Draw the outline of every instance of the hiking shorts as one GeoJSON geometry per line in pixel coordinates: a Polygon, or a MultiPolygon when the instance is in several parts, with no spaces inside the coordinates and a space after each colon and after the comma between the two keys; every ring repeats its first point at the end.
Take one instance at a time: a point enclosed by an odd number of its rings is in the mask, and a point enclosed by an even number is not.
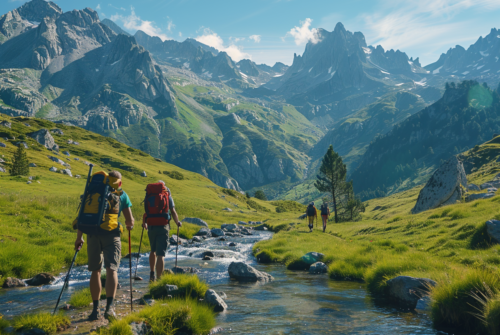
{"type": "Polygon", "coordinates": [[[163,226],[148,226],[148,235],[150,243],[151,248],[151,252],[155,252],[157,256],[165,257],[169,246],[169,232],[168,225],[163,226]]]}
{"type": "Polygon", "coordinates": [[[120,234],[118,231],[116,234],[100,235],[88,235],[87,238],[88,268],[89,271],[97,271],[101,269],[104,261],[105,268],[109,268],[114,271],[118,270],[120,264],[121,254],[121,243],[120,234]]]}
{"type": "Polygon", "coordinates": [[[313,216],[308,216],[308,219],[309,225],[313,224],[314,222],[315,217],[313,216]]]}

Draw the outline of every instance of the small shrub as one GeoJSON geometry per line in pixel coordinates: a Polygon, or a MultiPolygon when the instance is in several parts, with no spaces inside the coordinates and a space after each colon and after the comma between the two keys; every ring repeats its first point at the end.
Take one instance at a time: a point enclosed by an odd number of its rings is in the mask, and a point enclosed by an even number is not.
{"type": "Polygon", "coordinates": [[[262,206],[253,200],[248,200],[247,202],[248,206],[258,211],[265,212],[269,212],[271,211],[267,208],[262,206]]]}
{"type": "Polygon", "coordinates": [[[257,190],[254,195],[254,197],[260,200],[262,200],[267,201],[267,197],[263,191],[261,190],[257,190]]]}
{"type": "Polygon", "coordinates": [[[168,176],[173,179],[180,180],[184,180],[184,176],[181,172],[175,171],[163,171],[163,175],[164,174],[168,176]]]}
{"type": "Polygon", "coordinates": [[[68,328],[71,322],[68,317],[61,315],[63,314],[52,315],[49,313],[39,313],[37,314],[27,314],[16,317],[13,321],[13,326],[16,331],[21,331],[25,332],[31,329],[38,328],[42,330],[47,334],[55,334],[58,330],[68,328]]]}
{"type": "Polygon", "coordinates": [[[277,213],[290,212],[298,212],[302,213],[306,211],[306,206],[295,201],[289,200],[280,200],[278,201],[272,201],[271,204],[276,207],[276,211],[277,213]]]}

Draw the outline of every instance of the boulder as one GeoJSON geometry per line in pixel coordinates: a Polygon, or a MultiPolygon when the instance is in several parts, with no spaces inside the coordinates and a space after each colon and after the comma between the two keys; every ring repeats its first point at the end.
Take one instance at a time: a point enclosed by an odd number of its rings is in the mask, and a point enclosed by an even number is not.
{"type": "Polygon", "coordinates": [[[213,228],[212,230],[211,228],[211,233],[213,237],[220,237],[225,236],[225,232],[221,229],[217,228],[213,228]]]}
{"type": "Polygon", "coordinates": [[[7,127],[7,128],[11,128],[11,123],[7,121],[2,121],[1,123],[0,121],[0,126],[7,127]]]}
{"type": "Polygon", "coordinates": [[[58,163],[59,164],[64,165],[65,163],[65,162],[58,158],[53,156],[47,156],[48,158],[54,162],[58,163]]]}
{"type": "Polygon", "coordinates": [[[0,147],[1,147],[5,148],[6,146],[6,144],[0,142],[0,147]]]}
{"type": "Polygon", "coordinates": [[[480,186],[481,190],[493,187],[493,186],[490,182],[486,182],[488,183],[485,183],[480,186]]]}
{"type": "Polygon", "coordinates": [[[6,172],[5,168],[4,168],[0,166],[0,172],[2,173],[6,173],[6,172]]]}
{"type": "Polygon", "coordinates": [[[228,266],[228,271],[230,278],[238,281],[245,282],[266,282],[274,280],[272,276],[264,272],[259,271],[249,265],[242,262],[233,262],[228,266]]]}
{"type": "Polygon", "coordinates": [[[313,274],[326,273],[328,272],[328,269],[326,264],[321,262],[316,262],[311,265],[309,269],[309,273],[313,274]]]}
{"type": "Polygon", "coordinates": [[[205,294],[205,298],[204,299],[206,303],[212,306],[215,312],[221,312],[227,309],[227,305],[224,301],[214,290],[210,289],[208,289],[205,294]]]}
{"type": "Polygon", "coordinates": [[[178,286],[174,285],[167,285],[169,284],[165,285],[165,290],[167,294],[168,295],[172,295],[172,296],[179,293],[179,291],[178,286]]]}
{"type": "Polygon", "coordinates": [[[243,221],[239,221],[238,224],[241,225],[247,225],[247,223],[243,221]]]}
{"type": "Polygon", "coordinates": [[[179,244],[180,245],[186,242],[186,240],[181,238],[174,234],[170,237],[169,242],[170,243],[173,245],[179,244]]]}
{"type": "Polygon", "coordinates": [[[229,245],[230,247],[234,247],[238,245],[237,244],[233,242],[230,242],[229,245]]]}
{"type": "Polygon", "coordinates": [[[203,256],[202,260],[207,261],[213,260],[214,257],[207,256],[203,256]]]}
{"type": "Polygon", "coordinates": [[[62,173],[67,175],[71,177],[72,177],[72,175],[71,170],[67,169],[64,169],[60,171],[62,172],[62,173]]]}
{"type": "Polygon", "coordinates": [[[27,180],[27,184],[31,184],[33,182],[29,180],[28,182],[27,180]]]}
{"type": "Polygon", "coordinates": [[[309,265],[311,265],[317,262],[319,262],[324,258],[324,254],[319,253],[315,252],[310,252],[301,257],[301,260],[308,264],[309,265]]]}
{"type": "Polygon", "coordinates": [[[427,295],[428,295],[430,287],[436,286],[436,282],[430,279],[424,278],[416,278],[408,276],[398,276],[387,281],[386,291],[390,299],[391,299],[402,305],[411,309],[415,309],[418,300],[427,295]]]}
{"type": "Polygon", "coordinates": [[[50,133],[47,129],[41,129],[37,131],[29,134],[28,135],[28,136],[34,139],[40,144],[44,146],[48,149],[56,151],[59,151],[59,146],[56,144],[54,139],[50,133]]]}
{"type": "Polygon", "coordinates": [[[141,174],[142,177],[147,177],[147,175],[145,171],[144,170],[141,174]]]}
{"type": "Polygon", "coordinates": [[[268,229],[268,227],[264,225],[261,225],[254,228],[254,229],[258,231],[267,231],[268,229]]]}
{"type": "Polygon", "coordinates": [[[31,127],[31,125],[27,123],[22,123],[27,127],[31,127]]]}
{"type": "Polygon", "coordinates": [[[146,335],[150,333],[150,327],[144,322],[133,322],[129,324],[131,332],[134,335],[146,335]]]}
{"type": "Polygon", "coordinates": [[[307,214],[304,214],[300,216],[297,218],[301,220],[306,218],[307,216],[307,214]]]}
{"type": "Polygon", "coordinates": [[[497,188],[493,187],[489,188],[487,190],[488,193],[493,193],[497,192],[497,188]]]}
{"type": "Polygon", "coordinates": [[[218,241],[226,241],[226,239],[223,235],[222,237],[219,237],[218,241]]]}
{"type": "Polygon", "coordinates": [[[487,233],[493,243],[500,243],[500,221],[492,219],[492,220],[487,221],[486,224],[487,233]]]}
{"type": "Polygon", "coordinates": [[[192,239],[193,242],[197,242],[200,243],[204,240],[200,239],[202,238],[198,236],[194,236],[192,239]]]}
{"type": "Polygon", "coordinates": [[[181,221],[183,222],[193,224],[204,227],[208,227],[208,224],[204,221],[202,219],[196,218],[185,218],[181,221]]]}
{"type": "Polygon", "coordinates": [[[234,232],[239,230],[239,228],[237,224],[225,224],[221,225],[222,230],[223,229],[225,229],[229,232],[234,232]]]}
{"type": "Polygon", "coordinates": [[[208,237],[212,237],[212,235],[211,231],[207,228],[201,228],[195,235],[195,236],[208,237]]]}
{"type": "Polygon", "coordinates": [[[64,135],[63,131],[61,129],[55,128],[50,131],[54,134],[60,135],[64,135]]]}
{"type": "Polygon", "coordinates": [[[67,156],[70,156],[70,153],[67,151],[63,151],[63,154],[67,156]]]}
{"type": "Polygon", "coordinates": [[[173,273],[179,274],[192,273],[198,273],[201,271],[193,267],[181,267],[177,266],[172,268],[173,273]]]}
{"type": "Polygon", "coordinates": [[[202,256],[202,258],[206,256],[214,258],[212,257],[215,257],[215,254],[211,251],[206,251],[204,252],[203,252],[201,256],[202,256]]]}
{"type": "Polygon", "coordinates": [[[82,177],[79,175],[75,175],[76,180],[77,179],[80,179],[82,177]]]}
{"type": "Polygon", "coordinates": [[[486,199],[494,197],[496,195],[493,193],[480,193],[476,194],[471,194],[466,197],[466,202],[469,202],[482,199],[486,199]]]}
{"type": "Polygon", "coordinates": [[[29,166],[30,167],[36,167],[38,166],[34,163],[30,163],[29,166]]]}
{"type": "Polygon", "coordinates": [[[415,308],[416,310],[429,311],[431,308],[431,303],[432,301],[430,297],[428,296],[424,296],[424,297],[418,300],[415,308]]]}
{"type": "Polygon", "coordinates": [[[228,208],[221,209],[224,211],[231,212],[232,212],[232,209],[228,208]]]}
{"type": "Polygon", "coordinates": [[[53,172],[57,172],[58,169],[52,166],[49,170],[49,171],[53,172]]]}
{"type": "Polygon", "coordinates": [[[467,181],[465,171],[462,162],[457,159],[457,157],[452,157],[438,168],[433,174],[425,186],[420,192],[416,203],[412,211],[413,215],[427,210],[454,203],[462,198],[462,190],[461,186],[467,187],[467,181]]]}
{"type": "Polygon", "coordinates": [[[480,191],[480,187],[474,184],[468,184],[467,187],[469,191],[480,191]]]}
{"type": "Polygon", "coordinates": [[[74,160],[79,161],[80,159],[76,157],[75,156],[74,160]]]}
{"type": "Polygon", "coordinates": [[[25,287],[26,285],[26,283],[20,279],[12,277],[7,277],[2,286],[2,288],[10,288],[21,287],[25,287]]]}
{"type": "Polygon", "coordinates": [[[37,275],[30,279],[26,280],[26,284],[30,286],[37,286],[46,285],[50,284],[54,282],[56,278],[52,275],[48,273],[41,273],[37,275]]]}

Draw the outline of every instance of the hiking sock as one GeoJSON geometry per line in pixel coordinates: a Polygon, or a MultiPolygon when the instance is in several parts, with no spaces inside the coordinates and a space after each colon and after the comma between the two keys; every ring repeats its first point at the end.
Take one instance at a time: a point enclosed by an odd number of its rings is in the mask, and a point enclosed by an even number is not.
{"type": "Polygon", "coordinates": [[[152,271],[150,273],[150,282],[154,282],[155,280],[155,273],[156,272],[152,271]]]}
{"type": "Polygon", "coordinates": [[[113,304],[114,298],[115,297],[107,297],[106,311],[109,311],[113,304]]]}

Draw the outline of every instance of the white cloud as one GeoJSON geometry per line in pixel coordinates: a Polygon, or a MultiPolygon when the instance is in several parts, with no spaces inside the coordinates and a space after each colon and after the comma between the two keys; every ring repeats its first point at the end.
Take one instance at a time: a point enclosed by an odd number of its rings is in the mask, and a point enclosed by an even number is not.
{"type": "Polygon", "coordinates": [[[313,19],[307,18],[306,17],[306,21],[301,21],[302,26],[296,26],[287,33],[285,37],[290,36],[294,38],[296,45],[300,45],[304,44],[308,42],[317,43],[319,39],[316,28],[309,29],[313,19]]]}
{"type": "Polygon", "coordinates": [[[428,0],[410,1],[384,0],[378,12],[361,15],[361,19],[366,23],[366,34],[369,40],[381,45],[386,49],[397,49],[404,50],[405,48],[416,47],[426,50],[429,44],[437,40],[444,41],[451,43],[463,39],[463,35],[458,33],[465,27],[470,25],[469,19],[465,21],[457,21],[453,18],[461,12],[474,8],[485,10],[500,9],[500,1],[496,0],[428,0]]]}
{"type": "Polygon", "coordinates": [[[249,39],[253,40],[256,43],[260,43],[261,39],[261,35],[253,35],[249,36],[249,39]]]}
{"type": "Polygon", "coordinates": [[[235,37],[229,37],[230,42],[232,43],[236,43],[242,41],[246,40],[245,39],[244,37],[242,38],[237,38],[239,37],[233,38],[235,37]]]}
{"type": "Polygon", "coordinates": [[[216,33],[207,28],[205,28],[202,35],[196,37],[195,39],[199,42],[215,48],[220,51],[226,52],[233,60],[237,62],[243,59],[251,59],[251,56],[247,53],[245,53],[241,47],[234,44],[232,40],[230,45],[226,47],[222,38],[216,33]]]}
{"type": "Polygon", "coordinates": [[[115,9],[125,11],[127,10],[123,7],[117,7],[111,4],[109,4],[107,5],[115,9]]]}
{"type": "Polygon", "coordinates": [[[96,7],[96,10],[101,10],[101,7],[99,3],[96,7]]]}
{"type": "MultiPolygon", "coordinates": [[[[111,20],[116,21],[121,21],[123,25],[127,30],[132,31],[142,30],[142,31],[151,36],[155,36],[159,37],[163,41],[170,39],[165,33],[163,33],[161,29],[157,27],[153,21],[142,20],[139,16],[136,15],[134,7],[131,7],[131,15],[127,16],[116,14],[111,17],[111,20]]],[[[170,23],[169,21],[169,28],[171,28],[170,23]]]]}
{"type": "Polygon", "coordinates": [[[182,32],[180,32],[178,33],[180,38],[182,38],[182,32]]]}

